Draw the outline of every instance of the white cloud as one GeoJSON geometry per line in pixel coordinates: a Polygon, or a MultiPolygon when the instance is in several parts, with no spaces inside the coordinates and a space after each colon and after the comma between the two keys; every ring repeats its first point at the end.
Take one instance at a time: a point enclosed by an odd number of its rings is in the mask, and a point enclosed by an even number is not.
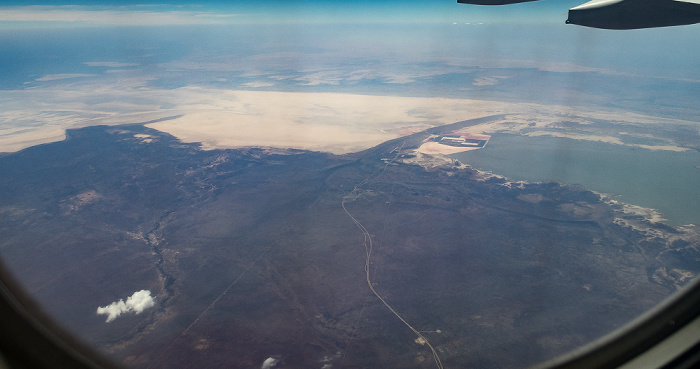
{"type": "Polygon", "coordinates": [[[498,84],[499,80],[506,79],[510,77],[504,76],[493,76],[491,77],[484,77],[476,78],[474,83],[472,84],[475,86],[489,86],[498,84]]]}
{"type": "Polygon", "coordinates": [[[310,73],[300,77],[294,79],[298,81],[301,81],[301,85],[311,86],[324,85],[339,85],[344,78],[344,77],[341,71],[317,71],[319,72],[310,73]]]}
{"type": "Polygon", "coordinates": [[[97,308],[97,315],[107,315],[106,323],[114,320],[123,313],[132,312],[139,314],[145,310],[154,306],[155,302],[149,290],[142,290],[135,292],[124,302],[122,298],[118,301],[113,302],[109,305],[97,308]]]}
{"type": "Polygon", "coordinates": [[[140,65],[137,63],[132,63],[114,62],[106,61],[104,62],[85,62],[84,64],[89,66],[96,67],[105,67],[112,68],[127,67],[140,65]]]}
{"type": "Polygon", "coordinates": [[[37,81],[49,81],[65,79],[72,78],[85,77],[89,77],[96,76],[93,74],[51,74],[35,79],[37,81]]]}
{"type": "Polygon", "coordinates": [[[543,71],[550,72],[573,73],[586,73],[593,72],[608,75],[624,75],[624,74],[608,68],[601,68],[589,67],[572,63],[549,61],[523,60],[508,59],[502,58],[498,59],[480,58],[448,57],[443,58],[436,58],[435,61],[441,61],[447,66],[459,67],[464,68],[471,67],[475,67],[492,69],[496,68],[503,69],[517,68],[515,69],[527,68],[525,69],[534,68],[543,71]]]}
{"type": "Polygon", "coordinates": [[[261,369],[270,369],[274,367],[278,364],[278,360],[272,357],[268,357],[263,363],[261,367],[261,369]]]}
{"type": "Polygon", "coordinates": [[[0,22],[64,22],[109,25],[180,25],[229,23],[228,19],[236,16],[236,14],[223,14],[193,11],[151,11],[122,9],[104,10],[92,10],[85,7],[70,5],[64,6],[24,6],[0,8],[0,22]]]}
{"type": "Polygon", "coordinates": [[[250,82],[242,84],[242,86],[247,87],[256,88],[267,87],[271,87],[275,85],[275,84],[271,82],[261,81],[252,81],[254,82],[250,82]]]}
{"type": "Polygon", "coordinates": [[[332,362],[340,358],[342,354],[338,351],[333,355],[324,355],[324,356],[320,361],[320,362],[325,364],[320,368],[323,369],[332,369],[333,365],[332,362]]]}

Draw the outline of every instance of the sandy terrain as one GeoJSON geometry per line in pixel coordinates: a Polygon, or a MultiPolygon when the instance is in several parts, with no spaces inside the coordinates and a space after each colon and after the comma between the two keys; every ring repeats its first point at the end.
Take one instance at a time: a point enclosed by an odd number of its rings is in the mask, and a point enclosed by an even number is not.
{"type": "MultiPolygon", "coordinates": [[[[310,93],[232,90],[189,86],[168,90],[146,87],[143,81],[133,81],[131,87],[82,85],[63,87],[50,87],[27,90],[0,91],[0,152],[12,152],[34,145],[64,139],[64,130],[102,124],[111,125],[146,122],[171,117],[180,117],[151,124],[147,126],[172,134],[185,142],[202,142],[204,148],[226,148],[254,146],[316,150],[340,154],[365,149],[385,141],[427,128],[495,114],[509,114],[502,120],[469,127],[461,133],[526,132],[530,135],[555,135],[621,144],[618,136],[594,134],[596,119],[635,125],[657,124],[698,125],[692,122],[660,118],[621,111],[593,110],[580,111],[566,106],[531,104],[462,99],[378,96],[336,93],[310,93]],[[591,127],[591,133],[572,135],[559,125],[563,120],[591,127]]],[[[671,141],[661,146],[638,146],[645,149],[684,150],[671,141]]]]}
{"type": "Polygon", "coordinates": [[[460,147],[444,145],[437,142],[426,142],[421,145],[416,151],[426,154],[442,154],[447,155],[462,152],[480,149],[480,147],[460,147]]]}
{"type": "Polygon", "coordinates": [[[269,146],[324,151],[340,154],[362,150],[413,131],[416,126],[423,128],[494,114],[493,106],[500,106],[499,113],[516,107],[496,102],[433,98],[416,98],[324,93],[307,93],[231,91],[222,103],[226,107],[213,106],[183,107],[187,110],[183,117],[172,120],[149,124],[148,127],[167,132],[186,142],[202,142],[205,147],[214,148],[252,146],[269,146]]]}

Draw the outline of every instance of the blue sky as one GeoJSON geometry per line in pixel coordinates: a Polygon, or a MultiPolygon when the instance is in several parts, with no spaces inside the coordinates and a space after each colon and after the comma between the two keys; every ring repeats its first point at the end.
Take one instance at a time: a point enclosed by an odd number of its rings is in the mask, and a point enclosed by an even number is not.
{"type": "Polygon", "coordinates": [[[175,24],[251,23],[278,22],[305,23],[333,22],[338,23],[371,22],[497,22],[542,22],[563,23],[565,10],[578,3],[574,1],[544,1],[526,4],[517,4],[506,7],[492,7],[463,5],[451,0],[421,1],[356,1],[348,2],[321,0],[317,1],[225,1],[199,2],[195,4],[150,2],[143,4],[135,2],[106,2],[84,1],[71,2],[69,6],[60,2],[4,2],[0,10],[0,19],[4,27],[15,26],[34,26],[47,22],[53,22],[54,26],[80,25],[119,22],[130,24],[149,21],[145,15],[151,15],[150,23],[163,22],[175,24]],[[130,20],[119,19],[126,14],[131,14],[130,20]],[[96,16],[88,17],[89,12],[96,16]]]}
{"type": "MultiPolygon", "coordinates": [[[[0,29],[10,39],[30,33],[33,29],[116,27],[236,26],[245,25],[270,25],[282,30],[285,25],[337,25],[338,29],[335,33],[342,37],[353,38],[351,25],[392,25],[401,32],[378,33],[363,40],[363,43],[394,43],[415,47],[431,48],[440,53],[453,54],[460,48],[472,54],[481,53],[483,59],[543,59],[580,63],[590,67],[616,67],[625,64],[634,68],[653,69],[657,72],[673,74],[680,68],[685,73],[697,68],[697,25],[654,30],[620,31],[597,30],[563,24],[568,8],[580,4],[583,0],[546,0],[503,6],[478,6],[458,4],[453,0],[415,1],[290,1],[274,0],[270,1],[213,1],[190,4],[186,2],[149,2],[145,5],[135,1],[72,1],[69,6],[60,1],[25,2],[21,1],[4,2],[0,9],[0,29]],[[455,25],[445,33],[424,27],[455,25]],[[410,38],[428,40],[422,44],[411,43],[410,38]]],[[[208,38],[226,40],[228,36],[225,31],[212,30],[208,38]]],[[[163,35],[172,31],[160,31],[163,35]]]]}
{"type": "Polygon", "coordinates": [[[566,10],[582,0],[548,0],[494,7],[458,4],[453,0],[418,1],[272,1],[214,1],[191,4],[184,2],[150,2],[146,5],[135,2],[74,1],[68,6],[59,1],[28,2],[11,1],[0,7],[0,37],[5,45],[2,51],[5,70],[15,70],[20,66],[25,73],[74,73],[86,63],[105,57],[116,58],[123,62],[158,63],[187,54],[192,58],[223,57],[228,48],[260,54],[295,50],[309,55],[316,61],[324,57],[327,63],[342,62],[341,54],[355,62],[393,63],[392,58],[399,58],[405,66],[411,59],[419,63],[448,58],[481,59],[480,67],[500,67],[512,65],[514,61],[536,63],[568,63],[587,68],[608,69],[623,73],[690,79],[699,79],[698,25],[653,30],[621,31],[598,30],[564,24],[566,10]],[[136,42],[161,51],[149,59],[137,60],[136,42]],[[42,48],[54,49],[45,62],[38,55],[42,48]],[[330,51],[336,58],[325,58],[330,51]],[[28,71],[34,65],[37,71],[28,71]]]}
{"type": "MultiPolygon", "coordinates": [[[[253,48],[270,47],[287,50],[293,47],[326,50],[344,42],[351,57],[373,48],[410,58],[418,54],[447,57],[467,57],[489,60],[497,67],[502,59],[536,62],[566,62],[592,68],[610,68],[627,73],[656,74],[691,79],[700,79],[698,64],[697,25],[654,30],[620,31],[598,30],[564,24],[566,10],[581,0],[549,0],[493,7],[458,4],[452,0],[425,1],[340,2],[336,1],[217,1],[198,4],[150,2],[146,5],[129,2],[112,2],[79,1],[69,5],[62,5],[58,2],[38,2],[20,6],[18,1],[0,8],[0,38],[5,39],[4,62],[11,64],[19,62],[14,56],[24,56],[42,41],[37,30],[121,27],[123,29],[109,31],[85,30],[83,35],[73,34],[65,39],[67,44],[84,40],[84,47],[73,51],[81,54],[99,50],[107,51],[104,42],[95,39],[95,34],[102,34],[116,44],[110,50],[122,59],[134,56],[133,48],[119,51],[126,39],[121,34],[136,33],[130,38],[132,43],[140,40],[175,56],[196,47],[202,53],[220,53],[217,45],[247,45],[254,44],[253,48]],[[261,26],[258,30],[227,29],[244,25],[261,26]],[[235,33],[246,33],[248,40],[238,37],[235,33]],[[137,27],[153,27],[146,31],[137,27]],[[302,28],[285,28],[295,25],[302,28]]],[[[53,60],[58,74],[66,60],[53,60]]],[[[38,65],[42,61],[36,57],[31,64],[38,65]]],[[[51,33],[46,33],[44,40],[51,39],[51,33]]]]}

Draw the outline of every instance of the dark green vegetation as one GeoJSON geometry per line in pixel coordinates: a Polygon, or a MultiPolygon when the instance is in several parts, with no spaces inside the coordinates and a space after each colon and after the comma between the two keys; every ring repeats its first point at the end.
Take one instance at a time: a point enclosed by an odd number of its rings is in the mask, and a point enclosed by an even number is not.
{"type": "Polygon", "coordinates": [[[259,368],[267,357],[279,358],[278,368],[435,368],[430,349],[413,341],[417,337],[371,293],[365,279],[366,250],[362,233],[343,210],[340,202],[360,185],[346,201],[346,207],[374,238],[370,270],[376,291],[435,346],[445,368],[516,368],[551,358],[613,330],[659,302],[698,270],[697,240],[692,234],[621,212],[585,189],[552,183],[517,185],[448,162],[429,168],[407,162],[417,158],[410,153],[429,133],[443,134],[473,122],[463,122],[389,142],[360,153],[339,157],[321,153],[256,148],[206,151],[140,125],[87,128],[69,131],[67,141],[34,147],[0,158],[0,255],[26,287],[66,327],[128,365],[139,368],[212,367],[259,368]],[[146,288],[156,297],[156,306],[138,315],[124,314],[109,324],[95,309],[146,288]]]}

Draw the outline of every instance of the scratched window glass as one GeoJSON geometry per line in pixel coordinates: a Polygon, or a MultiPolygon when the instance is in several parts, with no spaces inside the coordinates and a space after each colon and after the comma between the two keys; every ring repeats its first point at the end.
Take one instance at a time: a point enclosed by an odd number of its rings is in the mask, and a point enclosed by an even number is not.
{"type": "Polygon", "coordinates": [[[500,6],[417,1],[352,2],[294,1],[172,2],[7,2],[0,10],[0,258],[31,297],[64,328],[126,368],[520,368],[546,361],[586,344],[630,322],[691,281],[698,271],[700,208],[700,56],[697,25],[686,17],[677,25],[648,16],[615,26],[586,19],[585,7],[567,17],[566,11],[583,1],[536,1],[500,6]]]}

